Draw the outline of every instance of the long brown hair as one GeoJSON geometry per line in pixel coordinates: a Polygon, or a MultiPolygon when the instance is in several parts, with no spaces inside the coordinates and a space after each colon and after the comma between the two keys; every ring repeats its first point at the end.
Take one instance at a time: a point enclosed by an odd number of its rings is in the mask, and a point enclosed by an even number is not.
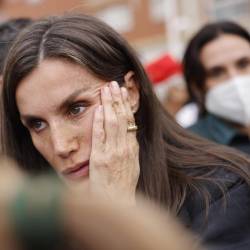
{"type": "Polygon", "coordinates": [[[177,212],[182,205],[189,191],[194,190],[201,192],[203,197],[208,200],[205,183],[216,183],[212,176],[215,169],[222,167],[236,173],[248,182],[250,181],[249,161],[242,156],[237,154],[232,150],[209,142],[199,138],[185,131],[168,115],[154,94],[149,80],[143,68],[134,51],[123,38],[107,25],[93,17],[77,14],[70,14],[58,17],[49,17],[33,23],[30,27],[20,34],[11,49],[7,61],[4,74],[3,105],[4,109],[3,126],[3,148],[5,153],[16,160],[23,168],[31,172],[51,168],[46,161],[34,147],[28,131],[21,123],[15,97],[16,90],[19,83],[38,66],[40,61],[47,58],[62,58],[81,65],[97,77],[106,81],[116,80],[122,85],[124,76],[130,69],[134,72],[140,95],[140,104],[139,109],[135,115],[136,122],[139,128],[137,135],[140,147],[140,163],[141,171],[137,188],[147,196],[172,209],[177,212]]]}

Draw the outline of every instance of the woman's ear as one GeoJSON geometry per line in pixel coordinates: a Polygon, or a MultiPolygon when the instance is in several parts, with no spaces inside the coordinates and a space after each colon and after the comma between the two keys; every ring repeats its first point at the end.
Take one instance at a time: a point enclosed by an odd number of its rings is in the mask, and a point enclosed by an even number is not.
{"type": "Polygon", "coordinates": [[[124,77],[124,88],[125,86],[128,92],[131,108],[132,112],[135,113],[136,113],[139,107],[139,98],[140,98],[138,86],[135,81],[134,74],[134,72],[132,71],[128,71],[124,77]]]}

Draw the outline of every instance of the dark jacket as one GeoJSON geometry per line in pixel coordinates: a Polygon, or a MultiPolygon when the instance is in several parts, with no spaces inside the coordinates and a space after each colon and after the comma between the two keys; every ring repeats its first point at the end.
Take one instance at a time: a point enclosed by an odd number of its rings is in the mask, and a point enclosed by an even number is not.
{"type": "Polygon", "coordinates": [[[179,215],[186,226],[196,233],[201,236],[203,242],[208,249],[217,250],[250,250],[250,186],[247,184],[234,174],[221,171],[217,177],[226,185],[226,194],[224,197],[220,189],[215,185],[209,184],[208,189],[211,197],[207,217],[203,202],[197,194],[190,193],[179,215]]]}
{"type": "Polygon", "coordinates": [[[242,134],[240,131],[233,127],[227,122],[211,114],[208,114],[198,120],[195,124],[187,129],[201,136],[214,142],[232,147],[240,151],[245,153],[250,154],[250,141],[249,137],[245,134],[242,134]]]}

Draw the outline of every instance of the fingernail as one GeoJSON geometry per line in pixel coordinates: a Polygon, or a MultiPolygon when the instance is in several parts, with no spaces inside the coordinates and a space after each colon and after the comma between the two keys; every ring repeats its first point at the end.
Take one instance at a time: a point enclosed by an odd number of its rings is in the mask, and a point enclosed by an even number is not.
{"type": "Polygon", "coordinates": [[[116,81],[112,81],[111,84],[112,88],[117,91],[119,90],[119,86],[117,82],[116,81]]]}
{"type": "Polygon", "coordinates": [[[104,92],[105,94],[109,94],[109,89],[106,85],[104,88],[104,92]]]}

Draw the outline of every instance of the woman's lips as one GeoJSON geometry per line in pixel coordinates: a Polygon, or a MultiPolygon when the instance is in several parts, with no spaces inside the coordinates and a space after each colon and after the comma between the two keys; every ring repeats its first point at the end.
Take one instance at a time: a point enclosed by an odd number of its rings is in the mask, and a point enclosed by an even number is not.
{"type": "Polygon", "coordinates": [[[88,161],[76,165],[72,167],[68,168],[62,172],[63,176],[70,179],[75,180],[76,180],[82,177],[88,176],[89,172],[89,161],[88,161]]]}

